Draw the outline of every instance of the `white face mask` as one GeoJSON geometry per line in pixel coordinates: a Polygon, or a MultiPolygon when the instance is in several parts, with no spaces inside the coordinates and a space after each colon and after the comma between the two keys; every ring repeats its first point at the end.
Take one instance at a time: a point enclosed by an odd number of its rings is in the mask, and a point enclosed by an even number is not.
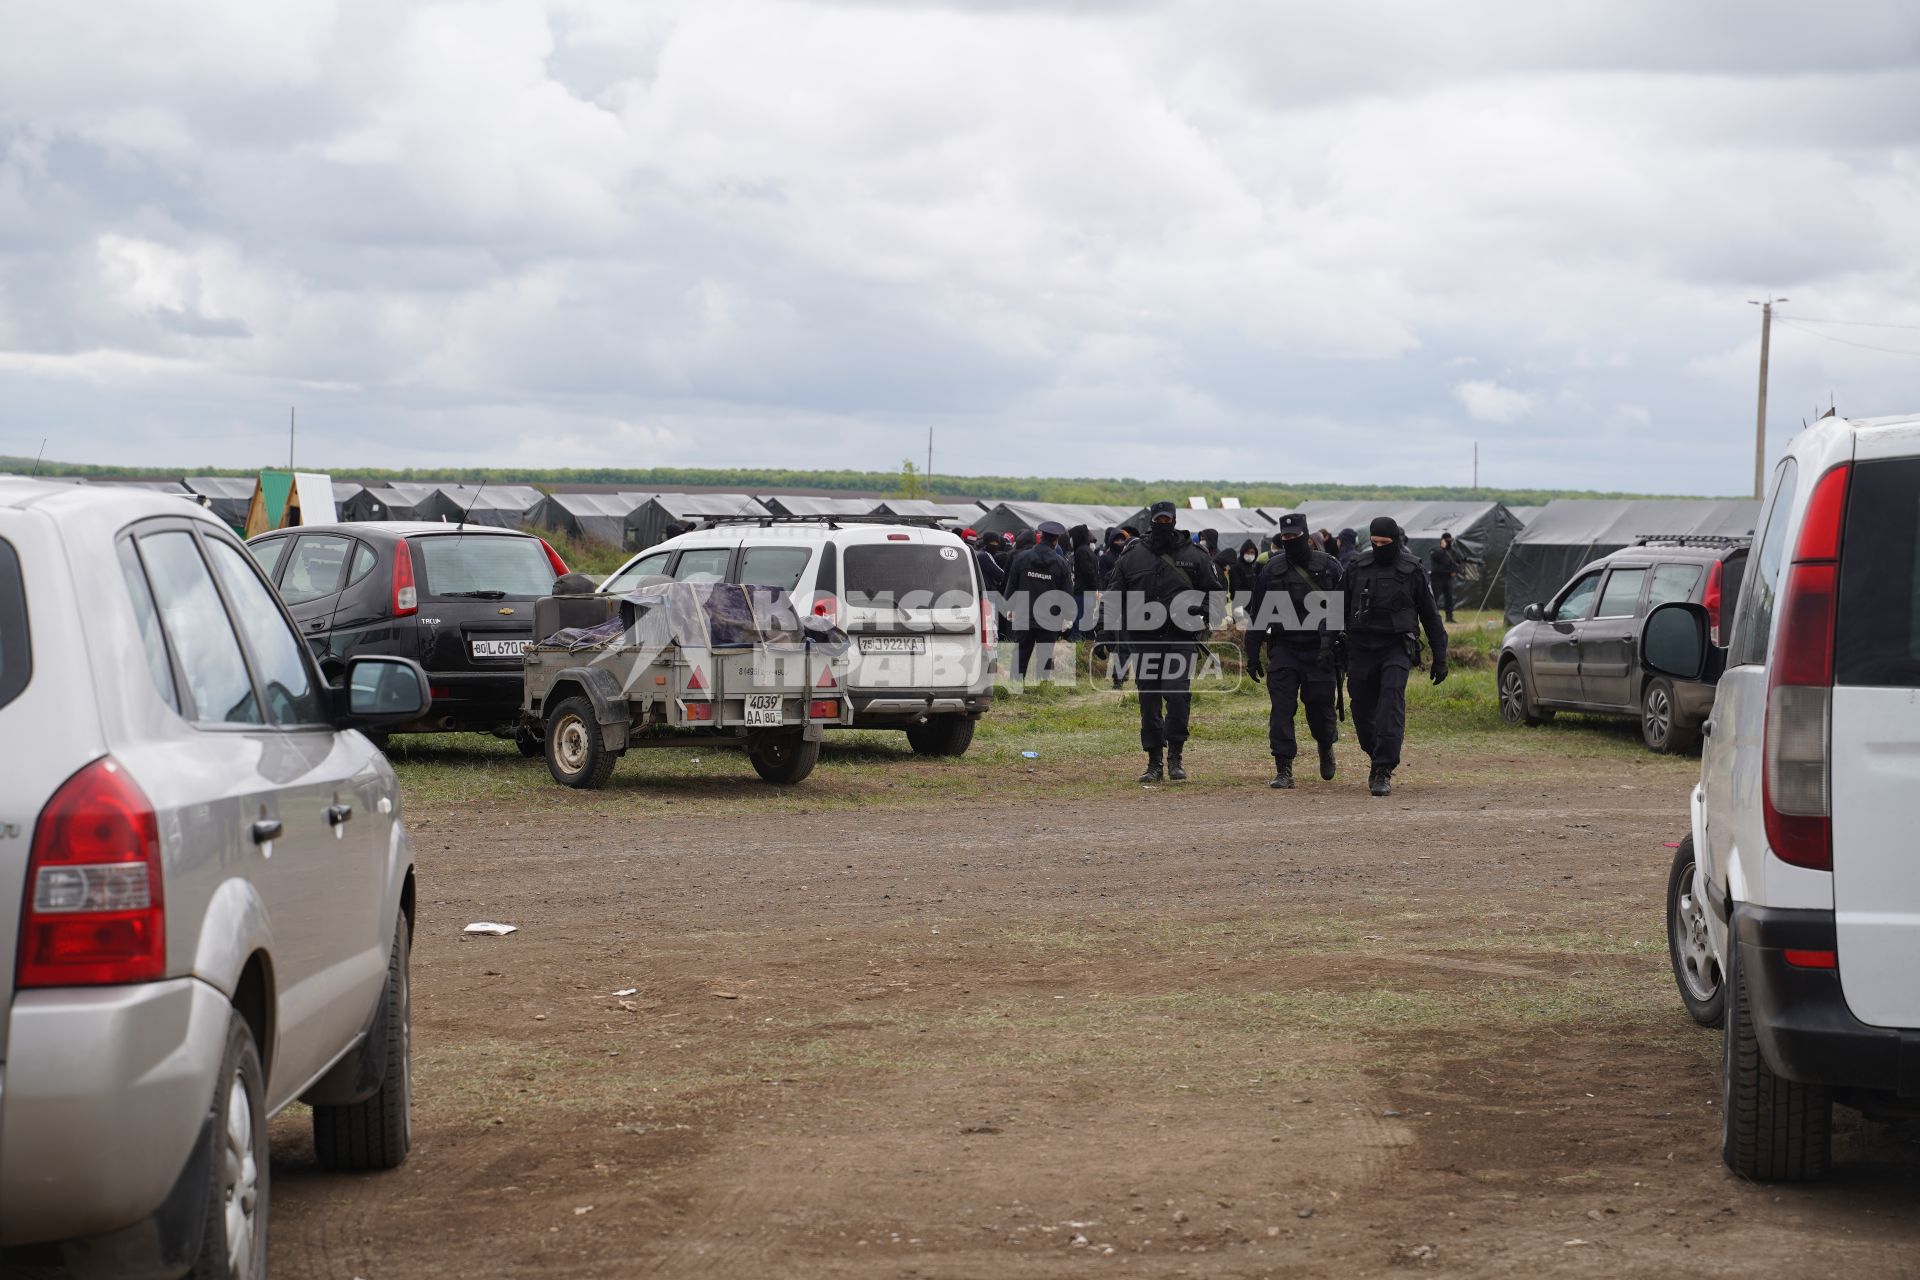
{"type": "Polygon", "coordinates": [[[1246,553],[1241,556],[1244,562],[1251,563],[1255,561],[1256,557],[1253,553],[1246,553]]]}

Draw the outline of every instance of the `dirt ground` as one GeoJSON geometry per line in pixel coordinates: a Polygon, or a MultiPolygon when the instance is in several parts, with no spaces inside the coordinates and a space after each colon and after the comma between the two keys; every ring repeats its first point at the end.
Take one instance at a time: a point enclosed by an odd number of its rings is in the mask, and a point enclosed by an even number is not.
{"type": "MultiPolygon", "coordinates": [[[[1392,799],[1371,801],[1350,744],[1339,783],[1270,793],[1259,759],[1198,760],[1195,783],[1146,789],[1126,781],[1137,762],[1117,759],[1108,797],[995,801],[984,769],[975,800],[735,815],[656,804],[633,782],[623,812],[535,813],[504,803],[413,808],[422,917],[414,957],[416,1053],[415,1152],[401,1172],[356,1180],[316,1173],[301,1109],[276,1120],[272,1268],[275,1277],[1276,1275],[1810,1275],[1918,1274],[1914,1135],[1845,1116],[1834,1181],[1815,1190],[1758,1188],[1734,1182],[1718,1164],[1717,1035],[1687,1022],[1667,972],[1660,912],[1665,872],[1696,766],[1690,761],[1487,759],[1427,769],[1418,746],[1392,799]],[[518,924],[509,938],[462,937],[481,918],[518,924]]],[[[745,778],[706,783],[710,802],[761,787],[745,778]]]]}

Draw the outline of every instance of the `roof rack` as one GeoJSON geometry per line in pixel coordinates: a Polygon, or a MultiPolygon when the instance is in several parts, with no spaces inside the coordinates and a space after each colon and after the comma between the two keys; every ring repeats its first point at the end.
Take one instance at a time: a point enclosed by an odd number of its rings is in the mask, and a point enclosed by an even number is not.
{"type": "Polygon", "coordinates": [[[828,527],[847,525],[895,525],[936,528],[952,519],[948,517],[920,516],[861,515],[795,515],[783,516],[746,514],[702,515],[690,512],[683,518],[703,521],[708,525],[751,525],[762,527],[781,525],[824,525],[828,527]]]}
{"type": "Polygon", "coordinates": [[[1664,545],[1669,546],[1692,546],[1730,548],[1751,546],[1753,539],[1751,535],[1712,535],[1692,533],[1676,534],[1637,534],[1632,546],[1664,545]]]}

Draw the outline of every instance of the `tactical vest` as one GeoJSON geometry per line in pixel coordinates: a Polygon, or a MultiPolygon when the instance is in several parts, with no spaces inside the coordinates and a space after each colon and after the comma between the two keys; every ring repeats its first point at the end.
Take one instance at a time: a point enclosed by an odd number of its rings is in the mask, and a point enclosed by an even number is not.
{"type": "Polygon", "coordinates": [[[1378,633],[1414,634],[1419,622],[1413,585],[1419,573],[1418,566],[1397,555],[1392,561],[1383,564],[1377,556],[1371,564],[1362,565],[1356,562],[1348,588],[1352,598],[1350,630],[1378,633]]]}

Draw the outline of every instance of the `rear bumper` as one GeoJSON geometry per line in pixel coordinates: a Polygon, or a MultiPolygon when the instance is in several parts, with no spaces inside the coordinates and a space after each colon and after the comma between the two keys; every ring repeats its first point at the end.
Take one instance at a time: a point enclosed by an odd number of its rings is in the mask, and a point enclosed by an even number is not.
{"type": "Polygon", "coordinates": [[[128,1239],[150,1240],[159,1249],[166,1225],[154,1223],[156,1213],[178,1216],[176,1188],[200,1150],[225,1049],[231,1006],[222,993],[195,978],[126,987],[29,991],[16,994],[10,1016],[9,1056],[0,1079],[0,1245],[13,1246],[118,1235],[116,1267],[135,1271],[138,1251],[126,1257],[128,1239]]]}
{"type": "Polygon", "coordinates": [[[1909,1098],[1920,1097],[1920,1030],[1873,1027],[1856,1019],[1845,1001],[1838,970],[1805,969],[1788,964],[1783,953],[1789,949],[1832,951],[1838,944],[1833,912],[1740,906],[1733,913],[1733,937],[1761,1052],[1774,1073],[1797,1082],[1859,1089],[1909,1098]]]}
{"type": "Polygon", "coordinates": [[[416,732],[452,729],[489,729],[516,724],[520,718],[524,684],[523,672],[517,668],[510,671],[481,673],[428,671],[428,681],[433,693],[433,702],[428,714],[423,720],[397,727],[394,732],[416,732]]]}
{"type": "Polygon", "coordinates": [[[947,691],[912,691],[891,690],[882,692],[851,692],[849,697],[853,710],[853,725],[858,726],[914,724],[932,715],[963,715],[974,718],[984,715],[991,706],[991,693],[959,690],[947,691]]]}

